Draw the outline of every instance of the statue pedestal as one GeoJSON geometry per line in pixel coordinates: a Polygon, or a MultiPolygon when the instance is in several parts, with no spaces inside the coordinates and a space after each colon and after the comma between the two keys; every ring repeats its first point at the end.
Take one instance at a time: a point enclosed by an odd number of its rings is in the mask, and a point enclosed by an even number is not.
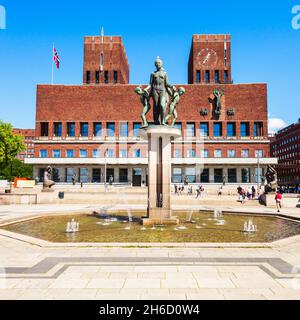
{"type": "Polygon", "coordinates": [[[171,177],[172,173],[171,166],[171,141],[175,138],[181,137],[181,132],[179,129],[158,125],[156,126],[150,126],[147,128],[140,130],[140,134],[143,139],[148,140],[148,203],[147,216],[143,220],[143,225],[164,224],[178,224],[179,220],[175,217],[172,217],[171,204],[171,177]]]}

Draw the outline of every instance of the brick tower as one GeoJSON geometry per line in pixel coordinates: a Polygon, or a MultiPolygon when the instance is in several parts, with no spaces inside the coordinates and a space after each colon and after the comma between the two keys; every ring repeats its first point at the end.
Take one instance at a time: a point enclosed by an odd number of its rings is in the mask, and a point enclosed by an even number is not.
{"type": "Polygon", "coordinates": [[[124,46],[120,36],[106,36],[102,35],[100,36],[88,36],[84,38],[84,60],[83,83],[87,85],[112,84],[129,84],[129,66],[124,46]]]}
{"type": "Polygon", "coordinates": [[[230,35],[193,35],[192,44],[189,60],[188,71],[188,84],[219,83],[232,83],[231,74],[231,39],[230,35]]]}

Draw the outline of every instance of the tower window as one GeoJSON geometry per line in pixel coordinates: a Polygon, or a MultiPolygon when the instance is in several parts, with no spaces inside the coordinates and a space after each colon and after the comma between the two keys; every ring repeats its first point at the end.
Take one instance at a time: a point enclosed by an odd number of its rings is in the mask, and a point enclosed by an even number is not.
{"type": "Polygon", "coordinates": [[[215,83],[219,83],[220,79],[219,74],[219,70],[216,70],[215,73],[215,83]]]}
{"type": "Polygon", "coordinates": [[[109,83],[109,72],[107,71],[105,71],[104,76],[104,81],[106,84],[109,83]]]}
{"type": "Polygon", "coordinates": [[[49,126],[48,122],[42,122],[41,125],[41,136],[43,137],[48,136],[49,126]]]}
{"type": "Polygon", "coordinates": [[[86,83],[89,84],[90,84],[91,79],[91,75],[90,71],[87,71],[86,74],[86,83]]]}
{"type": "Polygon", "coordinates": [[[205,72],[205,81],[206,83],[210,83],[210,72],[211,71],[207,70],[205,72]]]}
{"type": "Polygon", "coordinates": [[[99,84],[100,82],[100,73],[101,72],[97,71],[95,73],[96,84],[99,84]]]}
{"type": "Polygon", "coordinates": [[[197,70],[196,73],[196,83],[201,83],[201,74],[200,70],[197,70]]]}
{"type": "Polygon", "coordinates": [[[114,83],[118,83],[118,71],[114,71],[114,83]]]}
{"type": "Polygon", "coordinates": [[[229,81],[229,77],[228,70],[225,70],[224,73],[224,82],[228,82],[229,81]]]}

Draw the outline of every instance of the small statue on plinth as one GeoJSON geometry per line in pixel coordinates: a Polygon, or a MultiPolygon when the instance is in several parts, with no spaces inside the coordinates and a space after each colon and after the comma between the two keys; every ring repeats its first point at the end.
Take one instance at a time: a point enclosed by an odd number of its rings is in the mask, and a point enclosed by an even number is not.
{"type": "Polygon", "coordinates": [[[49,166],[48,166],[44,173],[44,175],[43,190],[41,191],[46,192],[51,192],[55,190],[51,189],[55,184],[55,182],[51,180],[52,176],[52,168],[49,166]]]}
{"type": "Polygon", "coordinates": [[[265,176],[265,192],[266,194],[270,192],[274,192],[277,190],[278,186],[277,172],[272,166],[268,165],[267,170],[265,176]]]}

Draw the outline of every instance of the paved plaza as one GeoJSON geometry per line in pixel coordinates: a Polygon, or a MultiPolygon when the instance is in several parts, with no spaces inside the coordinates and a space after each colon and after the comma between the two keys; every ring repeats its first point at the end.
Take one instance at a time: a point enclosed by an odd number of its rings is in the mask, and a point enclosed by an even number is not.
{"type": "MultiPolygon", "coordinates": [[[[251,246],[251,244],[230,244],[224,246],[201,244],[162,244],[137,245],[131,244],[95,245],[53,244],[42,241],[28,241],[28,237],[17,236],[5,231],[0,231],[0,299],[95,299],[100,300],[135,299],[249,299],[300,299],[300,242],[298,236],[272,244],[266,244],[251,246]]],[[[12,219],[19,219],[54,211],[59,213],[68,212],[80,212],[97,209],[97,206],[76,205],[70,206],[43,206],[2,206],[0,210],[1,224],[12,219]]]]}

